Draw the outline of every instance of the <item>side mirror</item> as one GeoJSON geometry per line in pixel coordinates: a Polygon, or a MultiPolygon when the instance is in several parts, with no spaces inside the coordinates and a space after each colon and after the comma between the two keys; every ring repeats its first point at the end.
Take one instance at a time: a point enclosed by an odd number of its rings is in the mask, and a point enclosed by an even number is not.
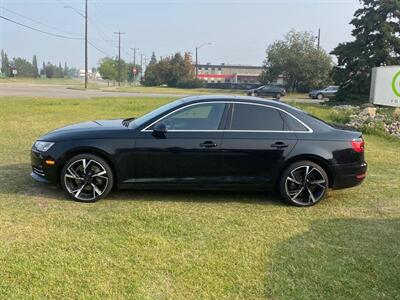
{"type": "Polygon", "coordinates": [[[153,129],[153,135],[156,136],[164,136],[167,132],[168,131],[166,125],[164,123],[160,122],[156,124],[153,129]]]}

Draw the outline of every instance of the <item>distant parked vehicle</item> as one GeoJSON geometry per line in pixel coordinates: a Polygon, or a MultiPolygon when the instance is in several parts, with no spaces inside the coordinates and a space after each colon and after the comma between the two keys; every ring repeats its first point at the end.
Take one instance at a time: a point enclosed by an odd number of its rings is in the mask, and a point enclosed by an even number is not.
{"type": "Polygon", "coordinates": [[[327,88],[319,90],[313,90],[309,92],[309,97],[313,99],[316,99],[321,100],[325,98],[331,98],[335,96],[337,92],[339,87],[337,86],[328,86],[327,88]]]}
{"type": "Polygon", "coordinates": [[[258,96],[256,97],[263,96],[271,96],[277,99],[280,99],[281,97],[286,95],[286,90],[283,88],[278,86],[272,85],[264,85],[254,89],[247,90],[247,95],[250,96],[258,96]]]}

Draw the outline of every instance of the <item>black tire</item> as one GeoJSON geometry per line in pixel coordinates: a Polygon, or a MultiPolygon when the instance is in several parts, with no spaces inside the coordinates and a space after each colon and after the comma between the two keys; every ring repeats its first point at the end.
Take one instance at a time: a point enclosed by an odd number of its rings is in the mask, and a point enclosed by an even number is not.
{"type": "Polygon", "coordinates": [[[322,93],[318,93],[320,94],[317,94],[316,99],[321,100],[325,99],[324,98],[324,95],[322,93]]]}
{"type": "Polygon", "coordinates": [[[62,188],[69,197],[78,202],[95,202],[107,196],[113,187],[114,177],[111,167],[106,161],[97,155],[89,154],[80,154],[71,158],[63,167],[60,180],[62,188]]]}
{"type": "Polygon", "coordinates": [[[253,96],[258,97],[259,97],[259,93],[258,92],[254,92],[253,95],[253,96]]]}
{"type": "Polygon", "coordinates": [[[281,97],[282,96],[281,93],[276,93],[275,96],[275,98],[279,100],[281,97]]]}
{"type": "Polygon", "coordinates": [[[278,186],[280,194],[285,201],[292,205],[304,207],[312,206],[321,201],[326,196],[329,185],[329,179],[324,169],[319,165],[310,161],[304,160],[295,162],[288,166],[282,174],[278,186]]]}

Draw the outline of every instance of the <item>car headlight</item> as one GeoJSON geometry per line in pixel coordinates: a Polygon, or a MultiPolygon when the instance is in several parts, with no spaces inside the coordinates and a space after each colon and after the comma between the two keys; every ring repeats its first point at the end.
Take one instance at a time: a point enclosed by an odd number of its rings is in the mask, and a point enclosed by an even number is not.
{"type": "Polygon", "coordinates": [[[49,150],[54,144],[54,142],[38,141],[37,140],[34,144],[34,148],[39,151],[41,152],[45,152],[49,150]]]}

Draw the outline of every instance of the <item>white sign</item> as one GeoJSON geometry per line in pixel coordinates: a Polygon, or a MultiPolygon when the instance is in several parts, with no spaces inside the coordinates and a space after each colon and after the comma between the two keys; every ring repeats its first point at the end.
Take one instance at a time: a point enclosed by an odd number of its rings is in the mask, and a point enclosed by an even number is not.
{"type": "Polygon", "coordinates": [[[400,107],[400,66],[387,66],[385,67],[377,67],[372,69],[372,75],[370,95],[370,102],[379,105],[391,106],[396,107],[400,107]]]}

